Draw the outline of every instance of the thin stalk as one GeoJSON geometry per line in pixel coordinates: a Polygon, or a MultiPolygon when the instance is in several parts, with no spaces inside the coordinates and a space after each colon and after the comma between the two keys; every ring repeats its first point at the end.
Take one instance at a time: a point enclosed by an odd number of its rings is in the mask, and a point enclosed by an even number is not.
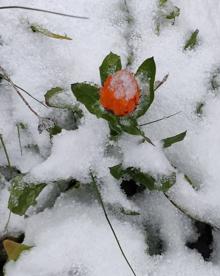
{"type": "Polygon", "coordinates": [[[101,206],[106,219],[113,234],[115,239],[122,254],[125,260],[128,265],[134,276],[137,276],[128,260],[122,248],[118,238],[110,221],[107,214],[104,204],[96,182],[95,178],[91,172],[91,174],[92,182],[95,190],[97,194],[97,196],[101,206]]]}
{"type": "Polygon", "coordinates": [[[163,85],[167,80],[169,76],[169,74],[168,74],[166,75],[165,75],[163,79],[161,80],[163,81],[158,82],[158,83],[155,88],[154,91],[155,92],[158,88],[159,90],[159,87],[163,85]]]}
{"type": "Polygon", "coordinates": [[[34,11],[46,13],[51,14],[62,16],[74,18],[81,19],[89,19],[88,17],[72,15],[70,14],[66,14],[58,12],[47,10],[36,8],[27,7],[23,6],[2,6],[1,8],[0,6],[0,10],[7,9],[20,9],[34,11]]]}
{"type": "Polygon", "coordinates": [[[162,120],[170,118],[182,112],[180,111],[178,112],[177,112],[168,116],[165,116],[156,120],[144,123],[139,125],[141,128],[143,126],[152,124],[156,122],[162,121],[162,120]]]}
{"type": "Polygon", "coordinates": [[[9,167],[11,172],[12,172],[12,168],[8,153],[6,148],[2,134],[0,134],[0,140],[2,144],[5,155],[7,160],[8,166],[9,167]]]}
{"type": "Polygon", "coordinates": [[[10,210],[9,214],[6,224],[4,228],[4,229],[3,233],[7,233],[8,229],[8,225],[9,225],[12,212],[10,210]]]}
{"type": "Polygon", "coordinates": [[[201,219],[197,216],[188,212],[188,211],[181,207],[168,196],[167,193],[164,193],[165,196],[173,206],[177,209],[182,213],[191,219],[197,221],[208,224],[209,225],[213,228],[219,231],[220,231],[220,228],[218,226],[212,225],[212,224],[201,219]]]}
{"type": "Polygon", "coordinates": [[[40,116],[30,105],[23,96],[20,92],[16,86],[10,78],[4,69],[0,66],[0,70],[2,71],[4,79],[13,87],[16,92],[20,97],[26,105],[30,110],[35,115],[39,118],[40,118],[40,116]]]}
{"type": "Polygon", "coordinates": [[[49,107],[47,106],[42,102],[33,96],[27,91],[21,87],[14,83],[15,87],[19,89],[25,93],[40,104],[47,108],[49,107]]]}
{"type": "Polygon", "coordinates": [[[19,144],[21,156],[22,156],[22,147],[20,133],[20,129],[19,124],[16,124],[18,137],[19,144]]]}

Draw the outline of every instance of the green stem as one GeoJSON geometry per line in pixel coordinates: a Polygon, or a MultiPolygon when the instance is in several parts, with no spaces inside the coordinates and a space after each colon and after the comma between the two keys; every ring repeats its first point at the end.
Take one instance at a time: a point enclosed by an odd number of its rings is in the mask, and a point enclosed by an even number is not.
{"type": "Polygon", "coordinates": [[[5,152],[5,154],[8,164],[8,168],[9,166],[11,173],[12,171],[12,169],[9,157],[7,150],[5,145],[4,140],[2,136],[2,134],[0,134],[0,140],[2,144],[4,152],[5,152]]]}
{"type": "Polygon", "coordinates": [[[220,231],[220,228],[214,225],[212,225],[212,224],[201,219],[197,216],[193,214],[190,213],[182,207],[181,207],[168,196],[167,193],[164,193],[165,197],[169,200],[172,205],[182,213],[191,219],[197,221],[208,224],[209,225],[213,228],[219,231],[220,231]]]}
{"type": "Polygon", "coordinates": [[[4,228],[4,233],[7,233],[8,229],[8,227],[10,220],[12,212],[10,210],[9,214],[6,224],[4,228]]]}
{"type": "Polygon", "coordinates": [[[22,147],[20,133],[20,129],[19,124],[16,124],[18,137],[19,144],[21,156],[22,156],[22,147]]]}
{"type": "Polygon", "coordinates": [[[106,219],[113,234],[115,239],[122,254],[125,260],[128,265],[134,276],[136,276],[136,274],[133,269],[126,256],[122,248],[118,238],[110,221],[107,214],[104,204],[96,182],[95,178],[91,172],[91,174],[92,182],[95,190],[97,194],[97,196],[103,211],[106,219]]]}

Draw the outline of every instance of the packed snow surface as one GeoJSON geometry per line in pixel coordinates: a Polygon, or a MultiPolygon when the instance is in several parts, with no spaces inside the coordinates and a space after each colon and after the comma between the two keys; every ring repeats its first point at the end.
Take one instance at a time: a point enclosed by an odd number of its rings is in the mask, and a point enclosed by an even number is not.
{"type": "MultiPolygon", "coordinates": [[[[123,68],[130,61],[129,70],[134,73],[145,59],[153,56],[157,66],[156,80],[161,80],[169,72],[169,78],[155,94],[155,101],[146,114],[140,118],[140,125],[180,111],[176,116],[143,127],[146,136],[150,137],[156,146],[140,142],[141,138],[123,134],[118,143],[109,140],[108,123],[92,115],[80,104],[84,116],[79,120],[77,128],[69,123],[71,114],[66,111],[45,107],[23,93],[23,95],[35,111],[43,118],[54,118],[66,127],[51,139],[46,131],[38,132],[39,119],[28,108],[9,84],[0,79],[0,130],[12,164],[32,181],[44,182],[49,184],[39,197],[37,205],[29,209],[25,218],[12,214],[8,227],[9,235],[25,232],[24,243],[33,246],[32,250],[24,252],[16,262],[10,261],[5,265],[5,276],[125,276],[132,275],[117,246],[91,185],[91,171],[100,180],[99,187],[111,221],[128,258],[138,276],[216,276],[220,275],[220,176],[219,172],[220,158],[220,49],[220,0],[168,0],[168,10],[176,6],[181,10],[175,22],[162,18],[159,35],[154,24],[162,13],[157,0],[68,0],[62,1],[2,0],[1,5],[21,5],[90,17],[86,21],[25,10],[0,10],[0,66],[4,68],[14,83],[26,90],[39,100],[44,102],[44,93],[53,87],[62,87],[65,91],[65,98],[77,103],[69,87],[73,83],[85,81],[100,84],[99,67],[106,55],[112,52],[121,56],[123,68]],[[166,194],[188,214],[197,219],[215,226],[212,231],[213,236],[212,253],[208,261],[204,261],[199,251],[186,248],[186,243],[197,240],[198,235],[191,219],[176,209],[163,193],[146,191],[129,199],[120,189],[120,182],[111,176],[108,168],[121,163],[125,167],[133,166],[153,175],[168,174],[175,168],[178,182],[166,194]],[[183,141],[165,150],[161,148],[160,140],[186,130],[187,134],[183,141]],[[37,24],[57,34],[67,34],[72,40],[53,39],[31,30],[31,24],[37,24]],[[191,33],[199,29],[197,46],[192,50],[182,50],[191,33]],[[80,188],[73,188],[65,192],[62,182],[72,179],[81,183],[80,188]],[[163,244],[162,252],[153,256],[150,252],[152,240],[163,244]],[[20,123],[25,127],[19,129],[23,152],[21,156],[17,127],[20,123]],[[125,215],[121,210],[140,213],[135,216],[125,215]],[[191,185],[185,176],[190,179],[191,185]]],[[[0,231],[3,236],[9,213],[7,206],[10,184],[0,171],[0,231]]],[[[127,82],[127,75],[119,78],[128,89],[127,99],[131,98],[136,90],[133,82],[127,82]]],[[[0,169],[8,165],[3,148],[0,142],[0,169]]],[[[122,90],[118,90],[116,96],[121,97],[122,90]]]]}

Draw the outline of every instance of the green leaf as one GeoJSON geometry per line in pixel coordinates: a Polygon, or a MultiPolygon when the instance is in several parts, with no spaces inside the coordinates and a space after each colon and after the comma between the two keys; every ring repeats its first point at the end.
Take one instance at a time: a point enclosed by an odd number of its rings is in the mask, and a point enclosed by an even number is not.
{"type": "Polygon", "coordinates": [[[141,172],[140,169],[132,167],[124,168],[123,168],[122,164],[119,164],[115,166],[110,168],[109,167],[111,175],[118,180],[121,178],[125,178],[125,179],[129,178],[135,181],[137,184],[142,185],[146,188],[150,190],[156,190],[165,192],[166,191],[172,186],[175,184],[176,180],[176,173],[174,172],[167,176],[165,175],[159,175],[156,179],[149,174],[147,173],[141,172]]]}
{"type": "Polygon", "coordinates": [[[48,131],[50,135],[50,137],[54,137],[53,136],[58,134],[61,133],[62,129],[61,127],[55,124],[54,127],[53,127],[49,129],[48,130],[48,131]]]}
{"type": "Polygon", "coordinates": [[[108,121],[111,130],[116,134],[121,134],[122,130],[122,129],[119,123],[119,118],[113,114],[109,112],[108,112],[101,108],[99,100],[99,89],[97,86],[93,86],[89,84],[85,83],[76,83],[71,85],[71,86],[73,93],[78,101],[85,105],[89,112],[93,114],[98,118],[102,118],[108,121]]]}
{"type": "Polygon", "coordinates": [[[53,97],[63,92],[64,91],[63,88],[59,87],[55,87],[47,91],[45,95],[44,94],[46,104],[50,107],[60,108],[60,106],[56,104],[52,103],[52,99],[55,98],[53,97]]]}
{"type": "Polygon", "coordinates": [[[159,180],[159,185],[160,183],[161,187],[159,190],[165,192],[169,190],[176,182],[176,173],[175,172],[171,173],[171,174],[167,176],[165,175],[161,176],[159,180]]]}
{"type": "Polygon", "coordinates": [[[8,203],[8,207],[10,210],[12,212],[19,215],[24,215],[27,209],[31,206],[36,204],[36,199],[40,193],[46,185],[47,184],[39,183],[41,184],[27,183],[25,182],[22,175],[19,175],[12,179],[11,185],[10,195],[8,203]]]}
{"type": "Polygon", "coordinates": [[[160,7],[164,6],[167,2],[169,0],[159,0],[159,5],[160,7]]]}
{"type": "Polygon", "coordinates": [[[110,53],[110,54],[106,56],[101,65],[99,69],[100,71],[100,76],[102,85],[103,85],[108,76],[113,74],[118,71],[122,69],[121,61],[120,56],[117,55],[111,52],[110,53]]]}
{"type": "Polygon", "coordinates": [[[173,10],[168,14],[166,16],[167,19],[172,20],[176,20],[174,19],[180,15],[180,9],[179,8],[175,6],[173,10]]]}
{"type": "Polygon", "coordinates": [[[148,110],[154,99],[154,86],[156,71],[156,65],[153,57],[151,57],[143,62],[138,69],[136,73],[136,77],[140,80],[142,90],[141,91],[142,95],[141,97],[141,101],[137,109],[134,113],[133,117],[137,118],[145,114],[147,110],[148,110]]]}
{"type": "Polygon", "coordinates": [[[34,246],[30,246],[23,244],[18,243],[8,239],[7,239],[3,241],[3,245],[6,252],[9,260],[11,260],[16,261],[19,257],[23,251],[31,250],[30,249],[34,246]]]}
{"type": "Polygon", "coordinates": [[[127,119],[120,119],[120,125],[123,131],[129,134],[134,135],[141,135],[141,132],[139,128],[138,127],[137,121],[135,119],[129,118],[125,118],[127,119]]]}
{"type": "Polygon", "coordinates": [[[75,83],[71,85],[71,88],[74,95],[79,102],[85,105],[89,112],[96,115],[99,119],[103,113],[99,103],[99,89],[97,86],[86,83],[75,83]]]}
{"type": "Polygon", "coordinates": [[[184,139],[186,135],[187,131],[185,131],[181,133],[171,137],[166,138],[162,140],[163,142],[163,147],[165,148],[169,147],[174,144],[183,140],[184,140],[184,139]]]}
{"type": "Polygon", "coordinates": [[[30,27],[33,32],[37,32],[42,34],[48,37],[56,39],[65,40],[72,40],[72,38],[71,38],[66,35],[60,35],[49,31],[48,29],[44,28],[43,27],[36,24],[32,24],[30,27]]]}
{"type": "Polygon", "coordinates": [[[195,48],[198,43],[198,38],[199,30],[197,29],[190,35],[189,39],[186,42],[184,46],[184,50],[191,50],[195,48]]]}
{"type": "Polygon", "coordinates": [[[136,168],[130,167],[126,169],[126,173],[136,182],[139,184],[140,184],[144,185],[147,189],[152,190],[157,190],[157,187],[155,185],[156,183],[154,178],[147,173],[144,173],[140,171],[141,170],[136,168]]]}
{"type": "Polygon", "coordinates": [[[109,168],[110,170],[111,175],[118,180],[122,177],[123,177],[123,176],[125,172],[122,166],[122,164],[120,164],[109,168]]]}

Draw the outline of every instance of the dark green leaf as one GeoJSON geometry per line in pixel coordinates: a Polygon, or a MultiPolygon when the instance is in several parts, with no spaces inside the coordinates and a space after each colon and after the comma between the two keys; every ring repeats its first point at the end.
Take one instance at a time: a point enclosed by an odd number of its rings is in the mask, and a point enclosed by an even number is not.
{"type": "Polygon", "coordinates": [[[166,138],[162,140],[163,142],[163,147],[165,148],[169,147],[174,144],[183,140],[184,140],[184,139],[186,135],[187,131],[186,131],[184,132],[183,132],[174,136],[166,138]]]}
{"type": "Polygon", "coordinates": [[[78,101],[85,105],[89,112],[96,115],[99,119],[100,118],[103,112],[100,106],[99,101],[99,89],[97,86],[86,83],[75,83],[71,85],[71,88],[74,95],[78,101]]]}
{"type": "Polygon", "coordinates": [[[134,113],[134,117],[137,118],[145,114],[145,113],[148,109],[152,103],[154,99],[154,86],[156,71],[156,65],[153,57],[151,57],[143,62],[136,72],[136,76],[139,80],[141,84],[141,93],[142,93],[141,97],[141,101],[137,109],[134,113]]]}
{"type": "Polygon", "coordinates": [[[153,177],[146,173],[141,172],[139,169],[133,168],[131,167],[126,169],[126,173],[136,182],[139,184],[140,184],[144,185],[147,189],[152,190],[153,190],[157,189],[155,185],[155,179],[153,177]]]}
{"type": "Polygon", "coordinates": [[[41,184],[27,183],[25,182],[22,175],[19,175],[12,180],[11,184],[12,184],[10,192],[9,202],[8,203],[8,207],[10,210],[12,212],[19,215],[24,215],[27,209],[31,206],[36,204],[36,199],[40,193],[46,185],[47,184],[39,183],[41,184]]]}
{"type": "Polygon", "coordinates": [[[52,98],[58,94],[62,93],[63,91],[64,90],[60,87],[55,87],[47,91],[45,95],[44,94],[46,104],[50,107],[55,107],[55,108],[59,107],[58,105],[51,102],[52,98]]]}
{"type": "Polygon", "coordinates": [[[111,175],[118,180],[122,177],[123,177],[123,176],[125,172],[122,166],[122,164],[120,164],[109,168],[110,170],[111,175]]]}
{"type": "Polygon", "coordinates": [[[127,119],[120,119],[120,125],[123,131],[129,134],[134,135],[140,135],[141,133],[140,128],[139,130],[137,122],[135,119],[129,118],[125,118],[127,119]]]}
{"type": "Polygon", "coordinates": [[[11,260],[16,261],[19,257],[23,251],[26,251],[31,249],[33,247],[27,245],[18,243],[14,241],[7,239],[3,241],[3,245],[6,252],[9,260],[11,260]]]}
{"type": "Polygon", "coordinates": [[[184,46],[184,50],[188,50],[187,49],[191,50],[195,48],[195,47],[198,43],[198,37],[199,31],[197,28],[190,36],[188,40],[186,42],[184,46]]]}
{"type": "Polygon", "coordinates": [[[110,54],[106,56],[101,65],[99,69],[100,71],[100,76],[102,85],[103,85],[108,76],[113,74],[118,71],[122,68],[120,56],[117,55],[111,52],[110,54]]]}
{"type": "Polygon", "coordinates": [[[166,16],[167,19],[172,20],[176,20],[174,19],[180,15],[180,9],[179,8],[175,6],[173,10],[167,15],[166,16]]]}
{"type": "Polygon", "coordinates": [[[157,180],[149,174],[147,173],[141,172],[140,169],[134,168],[133,167],[123,168],[122,164],[120,164],[110,168],[109,167],[111,175],[114,177],[118,180],[121,178],[125,178],[125,179],[129,178],[135,181],[137,184],[142,185],[146,188],[150,190],[156,190],[165,192],[166,191],[172,186],[175,184],[176,180],[176,173],[174,172],[167,176],[165,175],[159,175],[157,179],[157,180]]]}
{"type": "Polygon", "coordinates": [[[62,129],[61,127],[55,124],[56,125],[48,130],[48,131],[50,135],[50,137],[51,137],[60,133],[61,133],[62,129]]]}
{"type": "Polygon", "coordinates": [[[159,182],[159,183],[161,187],[159,190],[165,192],[169,190],[176,182],[176,174],[174,171],[171,175],[167,176],[165,175],[160,177],[159,182]]]}

